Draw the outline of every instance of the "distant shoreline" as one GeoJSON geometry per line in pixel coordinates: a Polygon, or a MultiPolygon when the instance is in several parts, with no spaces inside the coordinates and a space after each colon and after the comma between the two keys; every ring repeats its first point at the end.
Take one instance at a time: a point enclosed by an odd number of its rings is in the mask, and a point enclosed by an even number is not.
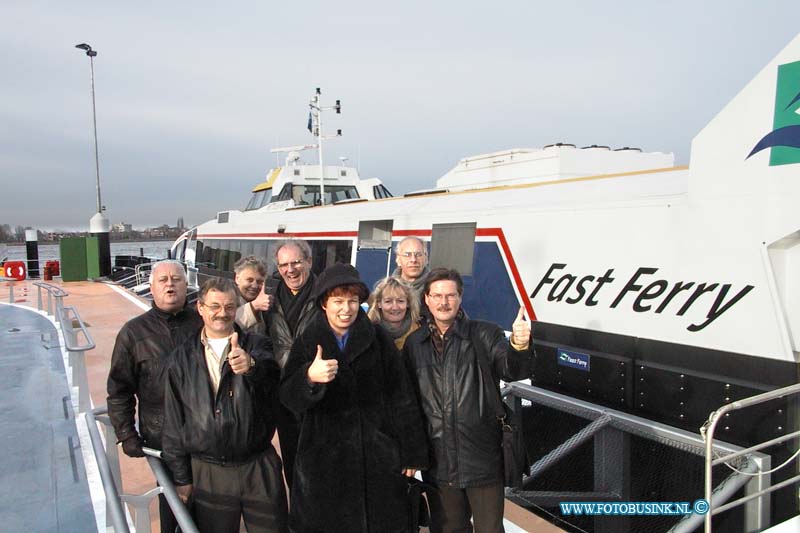
{"type": "MultiPolygon", "coordinates": [[[[111,239],[109,243],[120,243],[133,244],[140,243],[163,242],[174,242],[176,238],[154,238],[150,239],[138,239],[134,240],[120,239],[111,239]]],[[[0,245],[13,246],[26,246],[24,242],[13,241],[11,242],[0,242],[0,245]]],[[[61,240],[54,240],[52,241],[37,241],[37,245],[58,245],[61,240]]]]}

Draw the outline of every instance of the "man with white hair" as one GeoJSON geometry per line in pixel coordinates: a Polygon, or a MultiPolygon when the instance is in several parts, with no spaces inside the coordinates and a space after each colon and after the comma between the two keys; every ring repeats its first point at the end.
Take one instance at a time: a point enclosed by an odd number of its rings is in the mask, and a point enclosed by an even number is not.
{"type": "MultiPolygon", "coordinates": [[[[120,329],[115,342],[107,383],[107,399],[108,411],[118,442],[125,454],[131,457],[144,457],[143,446],[160,449],[164,416],[165,358],[180,344],[193,333],[199,331],[203,323],[196,310],[186,305],[187,281],[183,266],[179,261],[165,260],[154,264],[150,277],[150,287],[153,298],[152,308],[143,314],[131,319],[120,329]],[[135,421],[138,402],[138,432],[135,421]]],[[[177,524],[164,496],[159,494],[161,532],[174,532],[177,524]]]]}
{"type": "Polygon", "coordinates": [[[421,296],[425,281],[429,272],[427,251],[425,243],[419,238],[412,236],[407,236],[398,243],[396,250],[396,263],[397,267],[392,276],[399,279],[405,284],[413,289],[417,296],[421,296]]]}

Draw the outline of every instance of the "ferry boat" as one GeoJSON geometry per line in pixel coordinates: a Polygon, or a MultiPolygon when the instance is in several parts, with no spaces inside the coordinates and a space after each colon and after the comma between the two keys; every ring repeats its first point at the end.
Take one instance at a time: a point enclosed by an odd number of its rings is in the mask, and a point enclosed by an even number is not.
{"type": "MultiPolygon", "coordinates": [[[[400,239],[413,234],[428,244],[431,265],[458,267],[465,276],[464,306],[471,317],[492,320],[508,328],[520,304],[532,320],[538,358],[530,381],[508,384],[509,400],[522,411],[532,465],[522,489],[508,489],[507,496],[570,531],[694,531],[700,527],[700,512],[689,515],[577,516],[559,502],[683,502],[704,496],[703,481],[714,487],[713,508],[743,493],[754,498],[714,518],[714,531],[797,531],[800,526],[796,483],[798,414],[797,398],[781,391],[797,389],[800,346],[800,209],[800,35],[756,76],[693,140],[690,167],[676,167],[670,154],[598,146],[578,147],[559,143],[539,149],[516,149],[464,158],[431,189],[394,197],[379,180],[362,180],[351,166],[302,163],[300,154],[321,146],[319,122],[317,145],[282,148],[288,160],[254,188],[247,209],[225,211],[183,235],[172,247],[172,256],[184,260],[195,289],[205,276],[228,276],[236,258],[250,253],[270,258],[279,239],[301,238],[311,242],[315,271],[339,261],[352,263],[369,283],[393,271],[393,250],[400,239]],[[754,409],[722,414],[706,460],[710,474],[703,476],[703,437],[714,429],[706,421],[710,412],[743,407],[758,393],[780,395],[754,409]],[[721,452],[743,453],[743,457],[712,466],[709,461],[721,452]],[[750,446],[765,440],[770,446],[756,450],[750,446]]],[[[3,420],[5,452],[2,517],[5,531],[105,530],[105,505],[122,522],[120,508],[93,481],[103,445],[92,446],[83,414],[105,401],[105,384],[113,341],[121,324],[148,307],[142,300],[110,284],[82,282],[66,284],[68,299],[55,305],[57,321],[48,320],[51,297],[44,298],[48,312],[33,313],[38,285],[0,281],[12,305],[0,304],[0,342],[4,349],[3,420]],[[81,375],[76,325],[96,347],[81,375]]],[[[109,460],[122,463],[122,490],[148,492],[125,500],[144,507],[154,494],[152,478],[142,477],[144,459],[117,458],[111,433],[106,440],[109,460]]],[[[144,512],[136,515],[137,530],[144,531],[149,518],[144,512]]]]}
{"type": "MultiPolygon", "coordinates": [[[[695,434],[713,411],[736,400],[798,383],[800,352],[800,52],[800,38],[794,38],[693,140],[689,167],[675,166],[672,154],[593,145],[582,147],[559,143],[538,149],[516,149],[463,158],[430,189],[393,197],[379,180],[360,180],[354,168],[302,164],[297,151],[253,190],[247,209],[220,211],[215,218],[188,231],[173,245],[173,256],[185,261],[195,285],[208,276],[230,277],[236,259],[251,254],[271,259],[280,240],[302,238],[311,244],[315,272],[337,262],[353,263],[368,284],[390,274],[395,267],[393,251],[400,239],[416,235],[428,245],[430,265],[457,268],[465,278],[463,306],[471,317],[493,321],[508,330],[521,304],[532,319],[537,358],[530,384],[576,405],[695,434]]],[[[663,497],[665,488],[648,483],[669,479],[671,493],[695,494],[702,465],[681,451],[623,439],[614,445],[622,456],[626,497],[663,497]]],[[[716,437],[737,447],[798,429],[797,400],[783,399],[728,417],[716,437]]],[[[534,497],[526,503],[546,507],[541,492],[565,490],[564,483],[597,488],[600,466],[590,458],[606,452],[595,440],[594,448],[572,450],[570,459],[525,484],[534,497]]],[[[530,453],[541,459],[571,438],[580,426],[561,411],[534,405],[526,411],[530,453]]],[[[759,500],[773,522],[798,514],[796,491],[788,489],[759,500]]],[[[771,456],[774,465],[793,455],[796,446],[783,443],[771,456]]],[[[730,519],[730,530],[740,530],[742,515],[730,519]]]]}

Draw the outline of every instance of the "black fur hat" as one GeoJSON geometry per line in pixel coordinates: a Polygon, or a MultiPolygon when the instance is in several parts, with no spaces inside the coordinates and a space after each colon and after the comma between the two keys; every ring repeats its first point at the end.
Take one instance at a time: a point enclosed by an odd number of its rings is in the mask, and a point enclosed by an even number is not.
{"type": "Polygon", "coordinates": [[[321,305],[323,297],[329,290],[342,285],[355,285],[359,287],[359,294],[360,302],[366,301],[369,295],[369,289],[360,278],[358,271],[352,265],[346,264],[335,264],[324,270],[317,278],[314,293],[314,297],[318,305],[321,305]]]}

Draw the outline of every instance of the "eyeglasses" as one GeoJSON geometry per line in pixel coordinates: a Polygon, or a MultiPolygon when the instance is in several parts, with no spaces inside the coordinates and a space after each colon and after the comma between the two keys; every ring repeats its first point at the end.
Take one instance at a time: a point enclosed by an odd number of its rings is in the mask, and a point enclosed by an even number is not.
{"type": "Polygon", "coordinates": [[[457,294],[434,294],[428,293],[428,297],[435,302],[440,302],[444,300],[451,301],[455,300],[460,296],[457,294]]]}
{"type": "Polygon", "coordinates": [[[291,265],[295,268],[299,268],[305,261],[306,260],[298,259],[300,260],[289,261],[291,262],[279,263],[277,266],[279,270],[287,270],[291,265]]]}
{"type": "Polygon", "coordinates": [[[398,252],[397,255],[408,259],[412,258],[419,258],[424,256],[427,254],[424,252],[418,251],[416,252],[398,252]]]}
{"type": "Polygon", "coordinates": [[[230,314],[235,313],[237,307],[235,304],[231,304],[223,306],[219,304],[213,304],[209,305],[202,302],[200,302],[200,305],[208,309],[213,313],[217,313],[224,309],[226,314],[230,314]]]}
{"type": "Polygon", "coordinates": [[[185,278],[178,276],[165,276],[161,277],[155,278],[155,282],[165,284],[171,281],[175,284],[186,281],[185,280],[185,278]]]}

